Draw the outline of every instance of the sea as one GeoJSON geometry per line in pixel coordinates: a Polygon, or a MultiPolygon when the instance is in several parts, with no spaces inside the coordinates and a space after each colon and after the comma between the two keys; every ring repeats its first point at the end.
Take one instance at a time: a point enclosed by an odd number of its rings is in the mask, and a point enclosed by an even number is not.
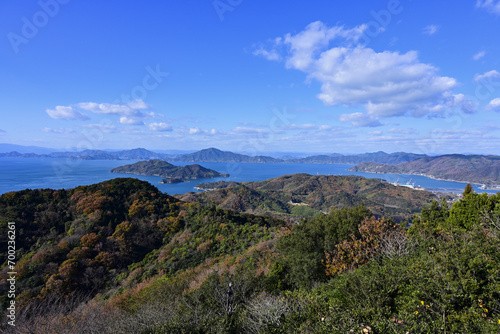
{"type": "MultiPolygon", "coordinates": [[[[132,177],[149,182],[163,192],[171,195],[192,192],[198,192],[196,186],[201,183],[219,181],[219,180],[240,182],[249,181],[260,181],[284,175],[299,173],[305,173],[313,175],[355,175],[383,180],[400,184],[410,184],[424,188],[428,191],[462,193],[467,183],[437,180],[422,176],[399,174],[378,174],[347,171],[354,165],[346,164],[307,164],[285,163],[228,163],[202,162],[198,164],[222,173],[228,173],[231,177],[193,180],[189,182],[174,184],[160,184],[161,177],[116,173],[111,173],[110,170],[116,167],[136,162],[139,160],[84,160],[40,158],[0,158],[0,194],[12,191],[46,188],[55,189],[68,189],[83,185],[88,185],[115,178],[124,177],[132,177]]],[[[496,193],[499,191],[479,189],[480,184],[473,184],[474,190],[480,192],[496,193]]],[[[196,162],[170,162],[176,165],[182,166],[196,162]]]]}

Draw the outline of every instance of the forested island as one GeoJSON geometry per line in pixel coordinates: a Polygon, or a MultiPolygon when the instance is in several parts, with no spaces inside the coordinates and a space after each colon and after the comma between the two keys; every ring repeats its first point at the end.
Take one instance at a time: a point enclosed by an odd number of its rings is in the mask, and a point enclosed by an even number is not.
{"type": "Polygon", "coordinates": [[[141,161],[136,163],[118,167],[111,170],[112,173],[127,173],[140,175],[159,176],[163,178],[159,183],[173,183],[186,182],[193,179],[197,179],[221,177],[229,177],[229,174],[224,174],[201,166],[197,164],[182,166],[176,166],[162,160],[154,159],[146,161],[141,161]]]}
{"type": "MultiPolygon", "coordinates": [[[[16,271],[15,328],[2,321],[0,329],[3,333],[241,333],[428,333],[435,332],[462,333],[497,333],[500,328],[500,195],[476,194],[469,185],[460,199],[451,205],[445,199],[417,202],[412,210],[421,212],[401,222],[375,214],[359,200],[337,206],[334,194],[342,192],[348,198],[381,201],[386,187],[361,178],[321,178],[304,175],[293,175],[250,184],[239,184],[205,193],[211,196],[221,190],[234,192],[219,196],[228,200],[234,196],[251,205],[260,194],[267,201],[272,198],[296,207],[313,208],[316,200],[329,193],[318,206],[322,211],[290,223],[262,211],[258,215],[239,212],[235,205],[228,210],[214,203],[186,202],[163,193],[147,182],[131,178],[120,178],[72,189],[45,189],[10,192],[0,196],[0,225],[5,232],[9,226],[15,226],[16,257],[14,270],[5,261],[2,265],[0,279],[2,317],[6,320],[9,288],[8,272],[16,271]]],[[[404,203],[414,194],[424,195],[424,191],[399,192],[394,186],[390,195],[404,203]]],[[[0,236],[1,244],[7,245],[7,232],[0,236]]],[[[0,250],[3,260],[8,258],[7,247],[0,250]]]]}

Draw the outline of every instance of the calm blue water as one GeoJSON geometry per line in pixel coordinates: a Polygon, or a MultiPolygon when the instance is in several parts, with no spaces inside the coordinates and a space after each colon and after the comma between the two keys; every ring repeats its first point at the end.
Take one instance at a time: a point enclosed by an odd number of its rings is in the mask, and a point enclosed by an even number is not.
{"type": "MultiPolygon", "coordinates": [[[[136,162],[137,160],[118,161],[114,160],[87,160],[20,158],[0,158],[0,194],[12,191],[27,189],[50,188],[54,189],[71,188],[81,185],[87,185],[119,177],[134,177],[149,182],[168,194],[180,194],[192,191],[197,191],[193,188],[200,183],[222,180],[242,182],[243,181],[259,181],[288,174],[301,173],[331,175],[357,175],[369,178],[378,178],[393,182],[399,179],[399,183],[403,184],[411,179],[417,185],[432,190],[451,192],[462,192],[465,187],[466,183],[435,180],[421,176],[386,174],[376,174],[346,171],[353,165],[341,164],[287,164],[217,163],[199,163],[203,166],[224,173],[230,173],[230,178],[221,178],[194,180],[190,182],[177,184],[160,184],[161,177],[114,173],[109,172],[112,168],[136,162]]],[[[177,165],[184,165],[192,163],[173,163],[177,165]]],[[[475,190],[479,192],[484,191],[475,186],[475,190]]],[[[496,191],[486,191],[490,193],[496,193],[496,191]]]]}

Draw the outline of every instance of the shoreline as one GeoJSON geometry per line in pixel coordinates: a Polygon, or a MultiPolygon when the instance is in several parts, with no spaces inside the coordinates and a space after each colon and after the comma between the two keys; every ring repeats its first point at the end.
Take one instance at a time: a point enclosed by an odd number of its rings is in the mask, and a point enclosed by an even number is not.
{"type": "MultiPolygon", "coordinates": [[[[485,188],[479,188],[482,190],[500,191],[500,184],[496,184],[492,186],[488,186],[484,183],[473,181],[456,180],[450,179],[444,179],[436,177],[431,175],[419,173],[391,173],[385,172],[365,171],[354,171],[357,172],[361,172],[373,174],[382,174],[403,175],[420,176],[427,177],[427,178],[439,181],[451,182],[464,183],[468,184],[486,186],[485,188]]],[[[399,186],[406,186],[403,184],[399,186]]]]}

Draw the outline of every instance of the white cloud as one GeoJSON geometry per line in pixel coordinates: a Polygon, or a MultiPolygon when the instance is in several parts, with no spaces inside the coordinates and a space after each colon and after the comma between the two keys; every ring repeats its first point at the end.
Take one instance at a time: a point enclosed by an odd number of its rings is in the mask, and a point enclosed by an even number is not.
{"type": "Polygon", "coordinates": [[[201,130],[200,129],[196,127],[197,128],[190,128],[189,130],[189,134],[197,134],[201,132],[201,130]]]}
{"type": "Polygon", "coordinates": [[[452,108],[456,107],[460,108],[461,112],[465,113],[466,114],[472,114],[477,112],[477,109],[478,105],[466,97],[465,95],[461,94],[457,94],[452,96],[453,98],[450,102],[447,107],[451,109],[452,108]]]}
{"type": "Polygon", "coordinates": [[[486,107],[487,110],[492,110],[498,112],[500,112],[500,98],[496,98],[492,100],[491,100],[487,106],[486,107]]]}
{"type": "Polygon", "coordinates": [[[430,36],[435,34],[439,29],[440,27],[436,25],[429,25],[425,27],[424,26],[423,33],[430,36]]]}
{"type": "Polygon", "coordinates": [[[476,61],[484,57],[486,53],[486,51],[482,50],[484,51],[479,51],[478,53],[474,54],[472,58],[474,59],[472,60],[476,60],[476,61]]]}
{"type": "Polygon", "coordinates": [[[500,15],[500,1],[498,0],[477,0],[476,3],[476,7],[485,9],[492,13],[499,15],[500,15]]]}
{"type": "Polygon", "coordinates": [[[122,116],[121,118],[120,116],[120,124],[131,125],[144,125],[144,122],[140,119],[139,118],[126,116],[122,116]]]}
{"type": "Polygon", "coordinates": [[[398,116],[409,114],[420,116],[432,111],[432,107],[442,103],[444,94],[456,85],[456,79],[438,76],[436,67],[418,62],[417,53],[413,51],[402,54],[387,51],[378,53],[371,49],[358,47],[353,49],[335,48],[325,51],[316,62],[316,68],[308,74],[322,83],[322,93],[317,96],[327,105],[356,105],[363,104],[368,113],[377,117],[398,116]]]}
{"type": "Polygon", "coordinates": [[[495,79],[499,79],[500,78],[500,74],[499,72],[495,70],[491,70],[491,71],[486,72],[483,74],[476,74],[474,77],[474,82],[479,83],[486,82],[484,81],[489,82],[495,79]]]}
{"type": "Polygon", "coordinates": [[[68,134],[76,132],[72,129],[64,128],[55,129],[46,127],[43,130],[43,132],[49,133],[64,134],[68,134]]]}
{"type": "Polygon", "coordinates": [[[150,108],[144,101],[140,100],[135,100],[125,104],[120,104],[100,103],[90,102],[78,103],[76,106],[80,108],[91,112],[97,114],[109,114],[134,117],[145,117],[141,110],[145,110],[150,108]]]}
{"type": "Polygon", "coordinates": [[[263,129],[258,128],[242,127],[237,127],[232,129],[232,132],[240,134],[255,135],[260,134],[267,133],[270,131],[263,129]]]}
{"type": "Polygon", "coordinates": [[[281,60],[281,56],[278,51],[274,49],[270,50],[266,50],[262,47],[261,47],[253,52],[254,53],[252,54],[256,56],[261,56],[267,59],[268,60],[274,61],[278,61],[281,60]]]}
{"type": "Polygon", "coordinates": [[[458,85],[456,79],[439,75],[436,67],[419,61],[417,52],[411,51],[402,54],[390,51],[378,52],[363,46],[353,46],[353,42],[359,39],[365,29],[364,24],[348,31],[341,26],[329,28],[319,21],[306,26],[305,30],[295,35],[286,34],[282,42],[289,47],[286,57],[286,67],[303,71],[309,80],[314,79],[321,83],[321,92],[317,97],[327,105],[341,105],[350,107],[363,106],[367,113],[355,113],[350,116],[346,114],[341,116],[341,120],[350,122],[359,126],[380,126],[379,118],[397,116],[430,117],[443,116],[447,108],[454,107],[452,89],[458,85]],[[329,48],[329,42],[338,38],[343,45],[329,48]]]}
{"type": "Polygon", "coordinates": [[[172,131],[172,127],[170,124],[164,123],[150,123],[152,124],[148,124],[148,126],[151,130],[156,131],[163,132],[172,131]]]}
{"type": "Polygon", "coordinates": [[[362,25],[351,29],[346,29],[342,26],[337,26],[329,28],[319,20],[308,25],[305,30],[295,35],[286,34],[284,38],[283,43],[289,47],[291,55],[286,62],[287,68],[293,68],[305,71],[316,62],[317,54],[320,50],[328,46],[331,40],[337,39],[341,39],[347,42],[354,42],[358,40],[366,29],[366,25],[362,25]]]}
{"type": "Polygon", "coordinates": [[[73,120],[86,120],[90,118],[85,114],[84,114],[70,106],[56,106],[55,109],[46,109],[46,113],[52,118],[54,119],[73,120]]]}

